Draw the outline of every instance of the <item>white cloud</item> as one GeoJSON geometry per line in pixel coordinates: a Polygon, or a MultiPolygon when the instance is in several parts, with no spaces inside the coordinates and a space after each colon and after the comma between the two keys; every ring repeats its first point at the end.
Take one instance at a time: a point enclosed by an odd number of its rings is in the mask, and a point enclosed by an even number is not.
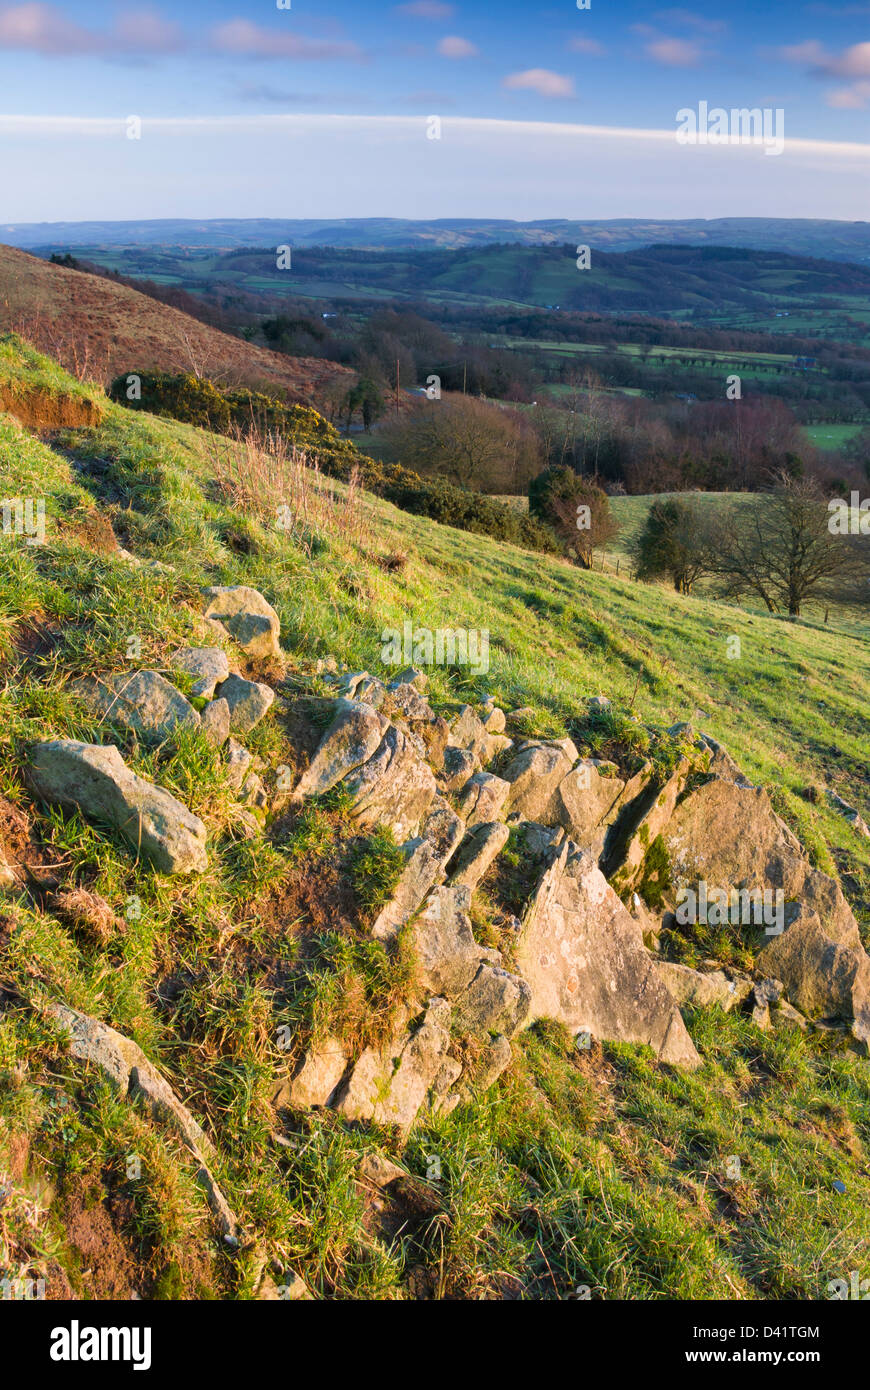
{"type": "Polygon", "coordinates": [[[463,59],[478,56],[478,50],[474,44],[459,36],[446,36],[438,43],[438,52],[441,56],[453,59],[463,59]]]}
{"type": "Polygon", "coordinates": [[[697,65],[703,57],[701,45],[694,41],[677,38],[660,38],[647,43],[645,52],[656,61],[667,66],[688,67],[697,65]]]}
{"type": "Polygon", "coordinates": [[[502,86],[510,90],[530,90],[547,97],[571,97],[575,96],[573,78],[546,69],[535,68],[511,74],[503,79],[502,86]]]}

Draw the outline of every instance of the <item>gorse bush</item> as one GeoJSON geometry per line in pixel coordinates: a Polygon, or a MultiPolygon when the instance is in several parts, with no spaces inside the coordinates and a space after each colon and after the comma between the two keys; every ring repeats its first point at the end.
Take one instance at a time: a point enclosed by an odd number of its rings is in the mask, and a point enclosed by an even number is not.
{"type": "Polygon", "coordinates": [[[109,397],[122,405],[166,416],[221,434],[278,437],[295,450],[304,451],[321,472],[347,483],[353,480],[404,510],[465,530],[547,553],[561,553],[561,544],[550,529],[535,519],[441,478],[426,479],[400,464],[371,459],[338,433],[315,409],[300,405],[289,405],[248,389],[230,389],[194,375],[136,372],[140,385],[139,399],[131,400],[127,396],[131,373],[123,373],[112,382],[109,397]]]}

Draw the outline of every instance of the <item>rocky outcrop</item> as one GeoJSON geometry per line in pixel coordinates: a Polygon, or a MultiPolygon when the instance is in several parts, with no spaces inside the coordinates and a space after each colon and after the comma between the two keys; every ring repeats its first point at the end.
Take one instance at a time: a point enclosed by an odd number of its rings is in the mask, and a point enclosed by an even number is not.
{"type": "Polygon", "coordinates": [[[367,1120],[386,1125],[395,1125],[405,1132],[409,1129],[432,1088],[447,1057],[450,1038],[446,1025],[449,1020],[450,1008],[445,999],[433,998],[429,1003],[419,1027],[397,1044],[380,1049],[366,1049],[356,1063],[335,1104],[335,1109],[348,1120],[367,1120]]]}
{"type": "Polygon", "coordinates": [[[205,871],[207,864],[205,824],[166,790],[135,775],[126,766],[118,750],[112,746],[91,745],[68,740],[55,740],[34,745],[27,779],[35,795],[46,802],[80,810],[87,817],[114,827],[137,854],[141,854],[161,872],[175,874],[205,871]]]}
{"type": "Polygon", "coordinates": [[[430,889],[443,880],[447,863],[463,838],[464,824],[460,817],[454,813],[444,798],[436,796],[419,835],[402,845],[407,861],[392,899],[382,909],[372,927],[372,935],[383,941],[391,941],[420,907],[430,889]]]}

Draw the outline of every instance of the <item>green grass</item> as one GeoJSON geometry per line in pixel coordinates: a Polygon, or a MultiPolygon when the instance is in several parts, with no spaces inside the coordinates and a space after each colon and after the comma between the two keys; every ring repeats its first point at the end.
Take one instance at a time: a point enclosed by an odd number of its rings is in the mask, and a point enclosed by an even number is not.
{"type": "MultiPolygon", "coordinates": [[[[0,1215],[0,1251],[10,1271],[57,1280],[61,1268],[76,1291],[101,1294],[66,1237],[68,1202],[115,1202],[115,1232],[134,1265],[136,1290],[150,1297],[250,1297],[254,1265],[218,1246],[191,1159],[135,1106],[115,1101],[97,1073],[65,1056],[38,1003],[60,997],[130,1034],[160,1067],[218,1145],[217,1176],[256,1249],[300,1273],[317,1297],[397,1299],[413,1296],[421,1281],[434,1297],[497,1297],[509,1286],[534,1299],[575,1297],[661,1299],[824,1299],[826,1282],[862,1267],[870,1231],[870,1082],[867,1061],[818,1035],[762,1034],[749,1018],[690,1012],[686,1022],[706,1064],[695,1076],[672,1075],[643,1047],[607,1047],[580,1055],[558,1028],[540,1025],[521,1038],[514,1063],[491,1093],[415,1130],[403,1149],[393,1134],[345,1126],[331,1113],[300,1118],[294,1148],[275,1144],[271,1087],[287,1056],[275,1039],[288,1026],[296,1054],[307,1038],[335,1031],[358,1042],[384,1036],[413,974],[413,960],[372,941],[365,925],[396,884],[397,848],[381,833],[355,835],[340,796],[313,802],[272,838],[240,839],[216,758],[196,735],[156,751],[90,719],[66,689],[72,677],[125,668],[128,637],[140,637],[143,665],[165,670],[173,647],[190,639],[203,583],[249,583],[278,608],[291,689],[326,694],[314,662],[328,655],[381,676],[381,631],[403,624],[489,629],[491,666],[487,675],[432,669],[430,699],[444,712],[491,692],[502,707],[532,706],[529,728],[553,735],[578,727],[587,695],[609,694],[621,728],[627,711],[660,728],[687,718],[725,743],[750,776],[774,789],[776,806],[823,868],[838,871],[866,929],[870,922],[870,848],[825,803],[803,798],[809,784],[833,785],[868,817],[870,670],[867,635],[810,621],[791,623],[572,565],[431,523],[365,497],[362,530],[327,524],[305,549],[288,534],[249,518],[240,554],[227,543],[240,520],[216,493],[200,432],[109,405],[100,428],[63,434],[54,450],[0,417],[0,469],[12,495],[45,495],[50,523],[44,547],[4,540],[0,582],[0,796],[30,806],[21,776],[29,741],[53,736],[118,741],[131,767],[171,788],[209,824],[209,872],[185,883],[154,876],[101,828],[42,808],[36,825],[75,882],[106,899],[121,924],[108,940],[96,940],[24,896],[0,898],[0,1171],[26,1135],[31,1159],[0,1215]],[[353,1176],[369,1148],[385,1148],[428,1183],[438,1216],[389,1238],[353,1176]],[[108,518],[129,549],[175,569],[137,570],[60,525],[71,506],[108,518]],[[304,885],[327,873],[355,889],[357,907],[346,922],[305,929],[304,885]],[[26,1192],[40,1179],[55,1193],[36,1221],[26,1220],[26,1192]],[[407,554],[403,569],[384,570],[377,556],[407,554]],[[142,1157],[142,1178],[127,1177],[128,1154],[142,1157]],[[726,659],[730,635],[741,636],[742,659],[726,659]]],[[[273,711],[247,743],[272,769],[293,756],[282,714],[273,711]]],[[[616,499],[627,524],[642,518],[643,498],[616,499]]],[[[66,390],[63,376],[42,359],[32,369],[66,390]]],[[[587,731],[590,749],[606,743],[605,729],[587,731]]]]}

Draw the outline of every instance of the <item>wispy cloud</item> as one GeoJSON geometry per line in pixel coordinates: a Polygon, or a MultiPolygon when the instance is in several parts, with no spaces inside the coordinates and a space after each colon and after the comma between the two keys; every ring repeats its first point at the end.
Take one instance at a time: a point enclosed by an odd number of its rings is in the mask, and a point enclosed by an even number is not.
{"type": "Polygon", "coordinates": [[[704,58],[704,51],[701,45],[695,41],[672,37],[665,37],[649,41],[645,47],[646,54],[661,65],[676,67],[688,67],[697,66],[704,58]]]}
{"type": "Polygon", "coordinates": [[[463,59],[477,56],[479,51],[473,43],[460,36],[446,36],[438,43],[438,52],[441,56],[453,59],[463,59]]]}
{"type": "Polygon", "coordinates": [[[839,77],[853,80],[846,85],[832,89],[826,95],[827,105],[837,109],[863,109],[870,100],[870,41],[852,45],[839,53],[829,53],[818,39],[810,39],[796,45],[787,46],[778,50],[778,56],[788,62],[807,67],[811,76],[819,77],[839,77]]]}
{"type": "Polygon", "coordinates": [[[455,8],[452,4],[444,3],[440,0],[410,0],[410,3],[401,4],[395,7],[397,12],[408,17],[434,21],[444,21],[450,19],[455,12],[455,8]]]}
{"type": "Polygon", "coordinates": [[[529,90],[550,98],[575,97],[573,78],[549,70],[540,68],[534,68],[508,75],[503,79],[502,86],[509,90],[529,90]]]}
{"type": "Polygon", "coordinates": [[[111,29],[104,32],[88,29],[70,20],[62,9],[44,3],[27,3],[0,8],[0,49],[27,51],[47,56],[68,58],[77,55],[110,57],[114,55],[159,54],[178,52],[187,46],[187,40],[177,24],[148,9],[122,12],[111,29]]]}
{"type": "Polygon", "coordinates": [[[217,51],[225,54],[263,59],[283,59],[309,60],[340,59],[360,60],[364,56],[361,49],[353,42],[311,40],[290,32],[266,28],[245,19],[240,18],[227,21],[211,30],[210,45],[217,51]]]}
{"type": "Polygon", "coordinates": [[[592,56],[599,56],[605,54],[605,47],[598,41],[590,38],[574,37],[569,42],[568,46],[571,51],[592,56]]]}

